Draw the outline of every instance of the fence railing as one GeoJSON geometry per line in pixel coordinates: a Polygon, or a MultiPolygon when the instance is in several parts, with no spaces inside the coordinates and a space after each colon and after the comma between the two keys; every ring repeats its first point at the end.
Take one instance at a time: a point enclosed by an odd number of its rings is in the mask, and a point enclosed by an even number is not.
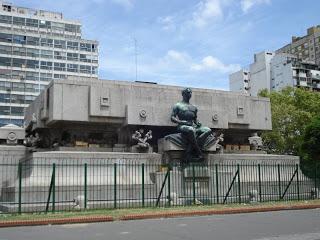
{"type": "Polygon", "coordinates": [[[44,212],[83,210],[88,209],[145,207],[166,206],[183,206],[195,204],[219,204],[292,200],[303,200],[319,198],[320,176],[314,167],[314,176],[308,177],[303,174],[298,164],[285,164],[227,165],[219,164],[205,165],[193,164],[181,166],[165,166],[158,164],[138,164],[110,163],[106,160],[95,163],[88,162],[72,163],[39,163],[27,162],[15,164],[0,164],[0,212],[5,213],[44,212]]]}

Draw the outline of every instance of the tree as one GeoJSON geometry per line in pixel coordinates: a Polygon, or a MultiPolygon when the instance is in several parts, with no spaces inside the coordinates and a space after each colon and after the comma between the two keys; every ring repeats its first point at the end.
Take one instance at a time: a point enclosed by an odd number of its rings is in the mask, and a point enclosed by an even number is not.
{"type": "Polygon", "coordinates": [[[319,177],[320,175],[320,115],[316,116],[318,117],[313,118],[313,119],[306,127],[305,132],[303,138],[303,142],[301,146],[300,153],[300,154],[302,161],[302,166],[305,173],[307,175],[311,177],[314,177],[317,172],[319,177]]]}
{"type": "Polygon", "coordinates": [[[289,87],[279,92],[269,92],[265,90],[262,90],[259,95],[265,97],[269,97],[271,102],[272,124],[272,131],[264,132],[262,136],[268,152],[283,154],[299,154],[299,151],[303,142],[303,138],[306,127],[311,121],[320,111],[320,94],[303,89],[296,88],[294,89],[289,87]]]}

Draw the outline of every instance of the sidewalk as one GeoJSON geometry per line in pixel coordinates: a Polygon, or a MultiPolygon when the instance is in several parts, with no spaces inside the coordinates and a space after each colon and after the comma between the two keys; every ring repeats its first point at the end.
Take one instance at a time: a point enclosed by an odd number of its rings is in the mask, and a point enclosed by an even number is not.
{"type": "Polygon", "coordinates": [[[253,205],[244,204],[240,205],[222,205],[200,206],[169,208],[157,208],[131,209],[94,211],[92,212],[88,211],[68,213],[63,213],[35,215],[29,214],[9,216],[5,219],[6,217],[0,214],[0,227],[32,226],[53,224],[51,225],[60,224],[89,223],[96,222],[103,222],[131,220],[178,217],[197,216],[205,215],[224,214],[231,214],[250,213],[289,210],[313,209],[320,208],[320,200],[311,200],[313,201],[289,202],[264,203],[253,205]],[[67,216],[69,215],[76,215],[74,216],[67,216]]]}

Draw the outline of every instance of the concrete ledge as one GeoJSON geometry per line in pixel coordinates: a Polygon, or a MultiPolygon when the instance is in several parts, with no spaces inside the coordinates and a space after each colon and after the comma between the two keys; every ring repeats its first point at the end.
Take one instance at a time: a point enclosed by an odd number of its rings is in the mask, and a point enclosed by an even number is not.
{"type": "Polygon", "coordinates": [[[263,212],[279,211],[288,210],[294,210],[315,209],[320,208],[320,204],[295,204],[291,205],[287,205],[260,207],[245,207],[231,208],[212,210],[190,210],[185,211],[179,210],[169,210],[165,212],[154,213],[134,214],[125,215],[115,218],[111,216],[100,216],[102,215],[92,216],[71,217],[61,218],[48,218],[33,220],[22,220],[4,221],[0,221],[0,228],[7,227],[28,226],[49,225],[70,224],[83,223],[104,222],[108,222],[118,220],[126,221],[127,220],[138,220],[147,219],[168,218],[181,217],[200,216],[211,215],[234,214],[252,213],[263,212]]]}
{"type": "Polygon", "coordinates": [[[86,217],[81,217],[61,218],[47,219],[29,220],[25,220],[5,221],[1,221],[0,223],[0,227],[9,227],[26,226],[30,226],[47,225],[51,224],[52,225],[67,224],[84,223],[101,222],[105,222],[114,221],[113,217],[109,216],[84,216],[86,217]]]}
{"type": "Polygon", "coordinates": [[[279,206],[270,207],[244,208],[223,209],[217,210],[208,210],[190,211],[184,212],[186,211],[177,211],[171,212],[143,214],[139,214],[125,215],[119,218],[121,220],[140,220],[144,219],[167,218],[179,217],[196,216],[214,215],[231,214],[251,213],[260,212],[280,211],[287,210],[294,210],[313,209],[320,208],[320,204],[313,204],[311,205],[301,205],[279,206]]]}

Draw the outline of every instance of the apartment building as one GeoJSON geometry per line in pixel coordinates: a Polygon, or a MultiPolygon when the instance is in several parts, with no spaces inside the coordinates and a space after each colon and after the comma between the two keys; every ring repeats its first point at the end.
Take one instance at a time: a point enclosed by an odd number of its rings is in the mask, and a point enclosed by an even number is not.
{"type": "Polygon", "coordinates": [[[276,53],[286,53],[295,55],[298,58],[305,61],[310,61],[314,62],[318,65],[320,65],[320,25],[316,26],[314,26],[307,29],[307,35],[300,37],[293,36],[292,39],[291,43],[290,43],[285,46],[280,48],[281,49],[276,50],[276,53]]]}
{"type": "Polygon", "coordinates": [[[0,109],[0,127],[10,123],[22,126],[23,122],[24,108],[33,101],[43,88],[53,79],[64,79],[69,76],[78,77],[88,77],[96,80],[98,76],[98,41],[82,39],[81,23],[73,20],[66,20],[61,13],[32,9],[17,6],[7,3],[0,2],[0,109]]]}

